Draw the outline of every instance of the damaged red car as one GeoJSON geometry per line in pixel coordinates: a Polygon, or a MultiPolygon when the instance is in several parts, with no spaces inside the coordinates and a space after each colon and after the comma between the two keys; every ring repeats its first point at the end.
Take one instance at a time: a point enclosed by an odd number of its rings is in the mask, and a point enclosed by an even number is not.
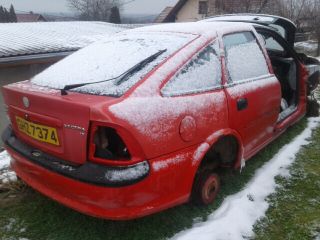
{"type": "Polygon", "coordinates": [[[69,56],[28,81],[8,85],[3,88],[3,94],[11,123],[2,135],[5,146],[12,158],[11,165],[18,176],[31,187],[64,205],[91,216],[117,220],[125,220],[145,216],[192,200],[196,203],[206,205],[213,202],[221,186],[217,168],[242,168],[246,161],[305,115],[307,103],[307,92],[312,93],[319,75],[319,61],[307,57],[303,59],[293,49],[295,26],[290,21],[275,17],[249,15],[245,18],[230,17],[210,19],[206,22],[159,25],[129,30],[93,44],[69,56]]]}

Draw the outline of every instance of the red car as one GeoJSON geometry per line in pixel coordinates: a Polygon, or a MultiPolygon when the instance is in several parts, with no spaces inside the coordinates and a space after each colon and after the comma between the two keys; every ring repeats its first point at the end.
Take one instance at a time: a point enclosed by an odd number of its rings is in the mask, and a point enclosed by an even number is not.
{"type": "Polygon", "coordinates": [[[107,219],[124,220],[145,216],[192,200],[200,204],[210,204],[215,198],[220,187],[219,177],[216,171],[218,167],[242,168],[246,161],[305,115],[306,111],[308,71],[292,47],[292,23],[283,19],[279,22],[287,38],[285,40],[275,29],[275,16],[271,26],[257,19],[244,23],[228,20],[223,21],[158,25],[126,31],[87,47],[64,59],[28,81],[4,86],[3,93],[11,123],[2,136],[6,148],[12,157],[11,166],[20,178],[30,186],[47,196],[69,207],[86,214],[107,219]]]}

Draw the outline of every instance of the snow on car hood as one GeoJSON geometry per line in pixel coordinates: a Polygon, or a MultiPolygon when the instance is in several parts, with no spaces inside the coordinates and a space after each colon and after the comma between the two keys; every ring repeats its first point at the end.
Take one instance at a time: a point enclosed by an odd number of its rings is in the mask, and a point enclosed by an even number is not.
{"type": "Polygon", "coordinates": [[[101,83],[89,85],[74,89],[74,91],[99,95],[104,95],[121,96],[144,76],[165,59],[197,36],[189,34],[157,33],[131,33],[122,33],[91,45],[75,53],[47,69],[33,78],[32,83],[42,86],[57,89],[62,89],[67,85],[103,81],[109,79],[115,78],[145,59],[161,50],[167,49],[165,53],[161,55],[151,63],[131,76],[128,80],[119,85],[115,84],[115,81],[108,81],[101,83]]]}

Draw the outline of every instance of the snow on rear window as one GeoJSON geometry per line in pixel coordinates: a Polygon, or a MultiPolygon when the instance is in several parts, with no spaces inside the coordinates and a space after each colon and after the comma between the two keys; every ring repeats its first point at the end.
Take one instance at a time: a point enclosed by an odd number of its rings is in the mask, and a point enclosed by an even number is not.
{"type": "Polygon", "coordinates": [[[226,61],[230,79],[233,82],[254,78],[270,74],[265,58],[254,37],[252,33],[248,32],[241,33],[231,34],[224,37],[224,41],[226,54],[226,61]]]}
{"type": "Polygon", "coordinates": [[[158,52],[166,49],[166,51],[153,61],[143,68],[136,72],[121,84],[116,84],[116,80],[93,84],[74,89],[72,91],[101,95],[121,96],[155,67],[162,62],[176,51],[195,38],[195,36],[190,34],[158,33],[130,33],[123,33],[118,35],[93,44],[75,53],[54,65],[49,68],[32,79],[32,83],[42,86],[57,89],[62,89],[67,85],[103,81],[117,77],[145,59],[158,52]]]}
{"type": "Polygon", "coordinates": [[[166,96],[173,96],[210,90],[217,86],[221,83],[221,69],[219,55],[219,48],[217,43],[213,43],[207,47],[185,66],[176,75],[172,80],[168,82],[162,90],[162,93],[166,96]]]}

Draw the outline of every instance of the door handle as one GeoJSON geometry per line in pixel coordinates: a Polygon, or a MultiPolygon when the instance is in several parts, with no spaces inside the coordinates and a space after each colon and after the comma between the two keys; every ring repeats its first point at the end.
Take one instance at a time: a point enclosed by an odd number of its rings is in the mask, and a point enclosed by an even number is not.
{"type": "Polygon", "coordinates": [[[238,111],[244,110],[247,109],[248,105],[248,101],[247,98],[241,98],[237,100],[237,107],[238,111]]]}

